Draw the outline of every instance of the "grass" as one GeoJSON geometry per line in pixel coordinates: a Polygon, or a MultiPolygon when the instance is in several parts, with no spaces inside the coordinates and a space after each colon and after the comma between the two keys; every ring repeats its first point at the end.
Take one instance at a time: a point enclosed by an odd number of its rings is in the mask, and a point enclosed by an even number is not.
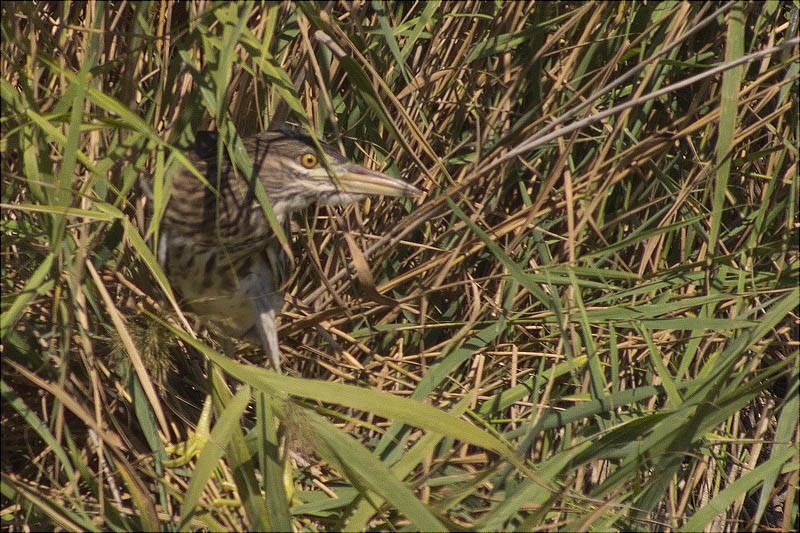
{"type": "MultiPolygon", "coordinates": [[[[5,529],[414,530],[787,530],[798,527],[798,264],[798,7],[789,3],[333,3],[326,12],[317,4],[196,3],[2,3],[2,316],[2,516],[5,529]],[[157,178],[196,130],[217,129],[233,140],[287,119],[333,141],[352,159],[407,179],[426,192],[415,199],[372,199],[344,208],[312,208],[292,223],[297,268],[288,286],[280,332],[286,375],[271,373],[259,349],[227,339],[184,312],[153,255],[159,217],[150,217],[138,180],[157,178]],[[198,457],[182,467],[163,468],[164,444],[187,438],[208,391],[215,397],[211,439],[198,457]]],[[[166,196],[156,189],[155,212],[166,196]]]]}

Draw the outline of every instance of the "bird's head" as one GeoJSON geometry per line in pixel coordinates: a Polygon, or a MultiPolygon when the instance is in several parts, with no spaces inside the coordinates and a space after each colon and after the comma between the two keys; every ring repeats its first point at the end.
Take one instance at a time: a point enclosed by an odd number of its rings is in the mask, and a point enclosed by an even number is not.
{"type": "MultiPolygon", "coordinates": [[[[409,196],[419,194],[419,189],[404,181],[370,169],[350,161],[339,153],[333,146],[321,142],[322,155],[310,137],[300,130],[284,128],[276,131],[267,131],[242,140],[276,213],[280,217],[316,202],[321,204],[330,205],[349,203],[368,195],[409,196]]],[[[211,163],[216,155],[216,134],[198,133],[195,150],[202,158],[211,163]]]]}

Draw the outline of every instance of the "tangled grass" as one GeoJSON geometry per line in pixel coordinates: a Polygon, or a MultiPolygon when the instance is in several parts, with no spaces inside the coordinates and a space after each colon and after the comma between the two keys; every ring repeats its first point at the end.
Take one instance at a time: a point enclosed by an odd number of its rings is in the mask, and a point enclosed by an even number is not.
{"type": "Polygon", "coordinates": [[[674,530],[796,529],[798,512],[798,75],[797,8],[787,3],[695,3],[515,2],[266,4],[190,2],[2,2],[2,14],[2,505],[6,529],[455,530],[674,530]],[[163,173],[178,144],[202,128],[246,137],[287,119],[336,142],[349,157],[411,181],[426,192],[415,200],[371,200],[345,208],[317,208],[294,220],[296,268],[280,332],[288,377],[267,371],[259,350],[228,340],[184,314],[153,257],[158,223],[148,219],[138,180],[163,173]],[[186,438],[207,392],[213,393],[215,415],[210,446],[183,468],[163,468],[164,443],[186,438]]]}

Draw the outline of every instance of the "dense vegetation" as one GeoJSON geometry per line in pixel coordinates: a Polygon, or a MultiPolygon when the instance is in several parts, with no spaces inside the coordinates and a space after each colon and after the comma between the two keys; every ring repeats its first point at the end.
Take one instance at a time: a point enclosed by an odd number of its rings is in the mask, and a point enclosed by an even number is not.
{"type": "Polygon", "coordinates": [[[201,2],[2,2],[2,494],[4,527],[15,530],[264,529],[715,530],[798,527],[798,226],[798,10],[788,3],[523,2],[383,3],[215,3],[201,2]],[[368,200],[345,208],[315,208],[293,220],[295,268],[280,329],[285,375],[270,371],[260,349],[225,337],[180,308],[152,252],[159,227],[138,182],[160,177],[182,143],[202,128],[245,137],[286,119],[334,142],[352,159],[406,179],[425,191],[421,198],[368,200]],[[211,444],[186,465],[164,468],[164,444],[188,438],[208,392],[215,398],[211,444]]]}

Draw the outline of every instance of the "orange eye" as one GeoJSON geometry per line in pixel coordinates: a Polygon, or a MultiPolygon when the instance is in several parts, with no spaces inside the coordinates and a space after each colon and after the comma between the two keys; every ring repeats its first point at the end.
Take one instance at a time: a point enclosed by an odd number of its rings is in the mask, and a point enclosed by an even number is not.
{"type": "Polygon", "coordinates": [[[315,154],[309,152],[302,155],[300,159],[301,164],[306,168],[310,169],[317,166],[318,160],[315,154]]]}

